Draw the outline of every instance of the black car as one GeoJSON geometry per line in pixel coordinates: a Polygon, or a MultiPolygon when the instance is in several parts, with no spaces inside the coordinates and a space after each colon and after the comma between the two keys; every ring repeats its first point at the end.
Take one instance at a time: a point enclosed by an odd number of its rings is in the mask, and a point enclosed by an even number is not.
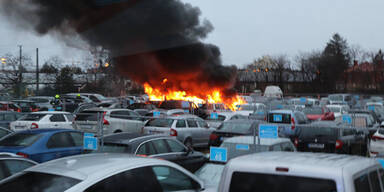
{"type": "Polygon", "coordinates": [[[96,152],[106,152],[127,153],[134,154],[140,156],[150,157],[162,159],[171,161],[178,164],[183,167],[192,172],[197,170],[204,165],[207,160],[206,156],[203,153],[195,151],[187,147],[176,139],[172,137],[160,135],[146,135],[135,133],[120,133],[116,134],[110,135],[103,137],[104,142],[103,146],[96,152]]]}
{"type": "Polygon", "coordinates": [[[301,125],[297,127],[298,131],[296,137],[293,142],[297,148],[298,151],[309,152],[324,152],[329,153],[352,154],[365,156],[367,154],[367,150],[369,138],[368,135],[369,135],[368,130],[362,128],[358,128],[343,126],[337,123],[323,122],[319,121],[310,125],[301,125]]]}
{"type": "Polygon", "coordinates": [[[254,120],[242,119],[240,120],[231,120],[223,122],[217,129],[211,133],[209,140],[209,146],[220,146],[224,139],[229,137],[245,135],[254,135],[255,131],[259,130],[258,129],[258,125],[262,123],[262,121],[254,120]]]}

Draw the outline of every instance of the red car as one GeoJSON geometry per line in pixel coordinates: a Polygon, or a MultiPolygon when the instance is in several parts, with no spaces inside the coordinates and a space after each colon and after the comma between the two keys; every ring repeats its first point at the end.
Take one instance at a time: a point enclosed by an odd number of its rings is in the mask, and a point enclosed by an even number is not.
{"type": "Polygon", "coordinates": [[[13,111],[20,112],[22,111],[20,106],[19,106],[16,104],[12,102],[4,101],[0,101],[0,111],[13,111]]]}
{"type": "Polygon", "coordinates": [[[336,119],[335,118],[334,113],[329,110],[328,108],[322,107],[307,107],[303,109],[303,113],[307,116],[308,119],[312,121],[319,120],[328,120],[332,121],[336,119]]]}

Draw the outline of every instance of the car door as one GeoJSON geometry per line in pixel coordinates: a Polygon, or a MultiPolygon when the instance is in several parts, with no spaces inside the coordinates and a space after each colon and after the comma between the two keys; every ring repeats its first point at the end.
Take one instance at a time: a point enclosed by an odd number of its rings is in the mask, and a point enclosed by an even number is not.
{"type": "Polygon", "coordinates": [[[205,121],[201,119],[197,119],[197,120],[199,126],[199,130],[201,138],[201,144],[208,145],[210,135],[213,131],[214,130],[209,127],[209,125],[205,121]]]}
{"type": "Polygon", "coordinates": [[[186,119],[187,124],[188,128],[185,130],[191,135],[192,139],[192,143],[195,144],[200,144],[204,141],[202,141],[202,137],[200,136],[198,124],[197,125],[196,119],[186,119]]]}
{"type": "Polygon", "coordinates": [[[125,111],[126,115],[127,113],[130,121],[131,121],[132,127],[132,131],[130,132],[137,132],[137,133],[141,131],[141,127],[145,126],[144,125],[144,121],[143,123],[141,116],[136,112],[132,111],[125,111]]]}
{"type": "Polygon", "coordinates": [[[40,154],[40,162],[43,162],[55,159],[72,155],[79,154],[79,146],[76,146],[76,144],[72,136],[69,132],[61,132],[51,135],[46,144],[46,150],[40,154]]]}
{"type": "Polygon", "coordinates": [[[67,121],[63,114],[54,114],[49,117],[50,124],[48,121],[45,126],[47,127],[45,128],[69,128],[67,121]]]}

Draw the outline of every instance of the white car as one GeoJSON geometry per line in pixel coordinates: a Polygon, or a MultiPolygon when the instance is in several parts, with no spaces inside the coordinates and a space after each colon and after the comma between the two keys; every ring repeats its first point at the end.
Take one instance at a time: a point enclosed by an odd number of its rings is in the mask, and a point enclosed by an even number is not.
{"type": "Polygon", "coordinates": [[[336,119],[342,116],[342,114],[344,114],[348,112],[349,108],[348,106],[344,105],[326,105],[327,108],[330,109],[331,112],[333,112],[336,119]]]}
{"type": "Polygon", "coordinates": [[[180,191],[203,191],[205,187],[202,181],[185,169],[171,162],[154,158],[146,158],[123,154],[116,154],[100,153],[96,154],[81,155],[58,159],[34,166],[23,171],[0,182],[0,191],[5,192],[18,191],[16,192],[38,191],[67,192],[121,192],[125,191],[140,192],[180,191]]]}
{"type": "Polygon", "coordinates": [[[100,130],[98,123],[98,114],[100,113],[102,116],[103,134],[105,135],[115,133],[124,132],[139,133],[144,125],[142,117],[137,113],[132,110],[126,109],[120,109],[98,108],[92,108],[83,111],[83,112],[77,114],[74,123],[74,127],[75,129],[90,133],[93,133],[97,135],[101,134],[100,130]]]}
{"type": "Polygon", "coordinates": [[[55,111],[51,111],[49,112],[45,111],[43,112],[35,112],[27,114],[15,121],[10,123],[10,129],[13,131],[18,131],[30,129],[45,128],[60,128],[73,129],[73,127],[72,123],[74,119],[74,117],[71,113],[67,112],[55,111]]]}
{"type": "Polygon", "coordinates": [[[380,154],[381,155],[383,155],[384,153],[384,129],[383,124],[372,136],[370,143],[369,149],[369,153],[370,157],[375,157],[380,154]]]}
{"type": "Polygon", "coordinates": [[[248,116],[253,113],[256,112],[262,112],[266,111],[267,108],[265,104],[259,103],[254,103],[250,104],[244,104],[240,106],[239,110],[238,110],[234,113],[246,116],[248,116]]]}

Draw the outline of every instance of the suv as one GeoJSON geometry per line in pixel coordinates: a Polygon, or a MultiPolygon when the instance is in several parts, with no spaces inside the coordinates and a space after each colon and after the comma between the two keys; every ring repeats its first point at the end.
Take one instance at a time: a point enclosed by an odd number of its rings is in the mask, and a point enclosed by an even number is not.
{"type": "Polygon", "coordinates": [[[225,167],[222,175],[218,191],[223,192],[229,192],[280,191],[313,192],[354,192],[383,191],[384,170],[377,160],[373,159],[355,156],[320,153],[309,153],[273,152],[264,152],[238,157],[228,162],[225,167]]]}
{"type": "Polygon", "coordinates": [[[213,131],[204,120],[196,116],[192,115],[180,115],[176,116],[161,118],[155,118],[147,121],[142,131],[143,133],[154,134],[165,134],[169,135],[174,136],[180,141],[184,143],[187,147],[208,146],[209,137],[212,131],[213,131]]]}
{"type": "Polygon", "coordinates": [[[85,132],[93,133],[100,136],[99,134],[109,134],[123,132],[133,132],[138,133],[144,124],[141,116],[137,113],[131,110],[125,109],[118,109],[96,108],[88,109],[82,112],[77,114],[74,123],[74,129],[81,130],[85,132]],[[100,133],[98,126],[98,116],[99,112],[102,116],[103,133],[100,133]]]}
{"type": "Polygon", "coordinates": [[[266,122],[271,123],[278,124],[279,128],[279,135],[282,136],[286,136],[291,137],[289,136],[294,136],[296,131],[296,126],[309,123],[309,121],[304,113],[299,111],[287,110],[275,110],[268,112],[266,122]]]}
{"type": "Polygon", "coordinates": [[[320,121],[310,125],[300,126],[297,127],[297,136],[294,140],[294,143],[299,151],[315,152],[338,153],[360,155],[365,156],[367,153],[367,146],[369,141],[368,136],[368,131],[364,129],[360,128],[347,127],[343,127],[338,124],[329,122],[324,122],[320,121]]]}

